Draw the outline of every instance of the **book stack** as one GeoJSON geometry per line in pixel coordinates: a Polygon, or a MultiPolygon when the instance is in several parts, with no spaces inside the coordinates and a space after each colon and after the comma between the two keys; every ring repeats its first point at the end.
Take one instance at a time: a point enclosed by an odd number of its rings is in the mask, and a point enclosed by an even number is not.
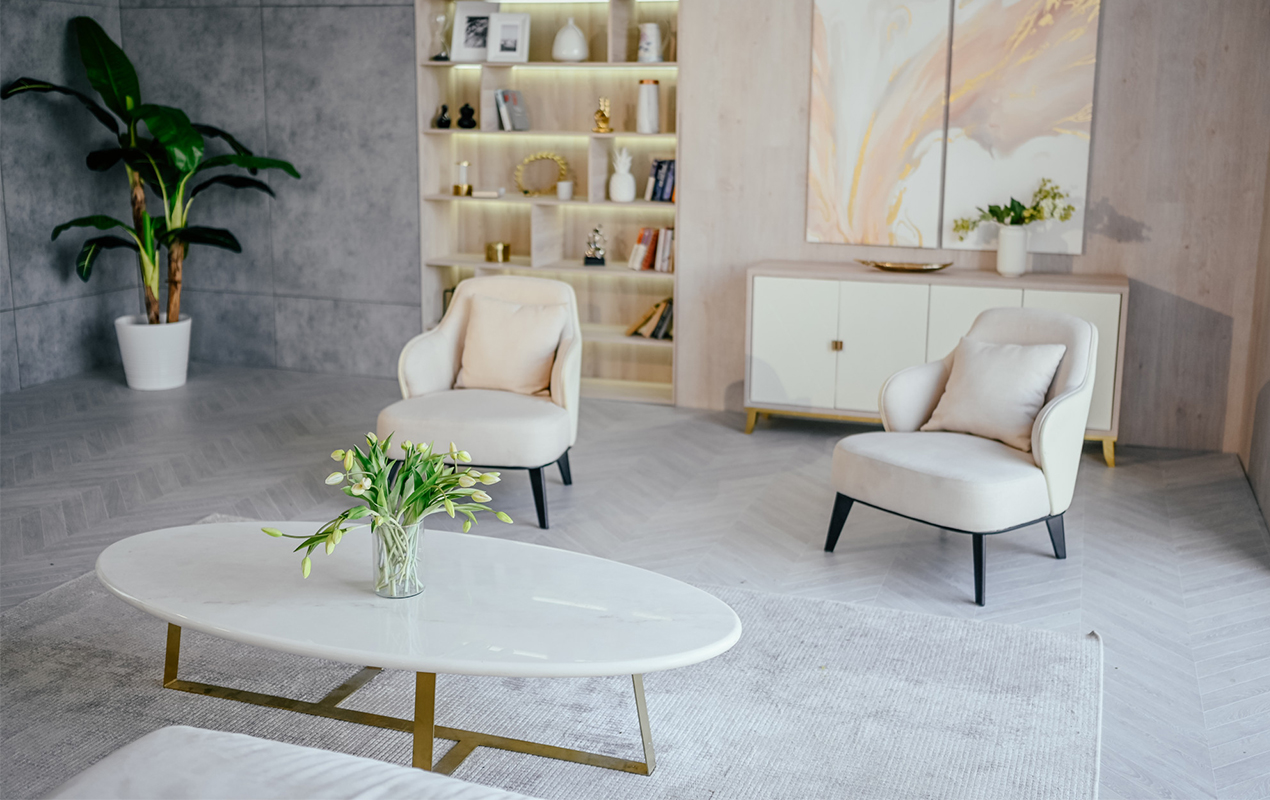
{"type": "Polygon", "coordinates": [[[654,159],[652,163],[644,197],[644,201],[654,201],[675,202],[675,159],[654,159]]]}
{"type": "Polygon", "coordinates": [[[501,130],[510,131],[526,131],[530,129],[528,110],[521,94],[518,90],[509,90],[503,89],[495,92],[495,101],[501,130]]]}
{"type": "Polygon", "coordinates": [[[668,340],[673,338],[673,298],[668,298],[654,305],[643,317],[626,331],[627,336],[639,336],[647,338],[668,340]]]}
{"type": "Polygon", "coordinates": [[[628,258],[628,267],[635,270],[651,270],[670,273],[674,271],[674,228],[642,228],[628,258]]]}

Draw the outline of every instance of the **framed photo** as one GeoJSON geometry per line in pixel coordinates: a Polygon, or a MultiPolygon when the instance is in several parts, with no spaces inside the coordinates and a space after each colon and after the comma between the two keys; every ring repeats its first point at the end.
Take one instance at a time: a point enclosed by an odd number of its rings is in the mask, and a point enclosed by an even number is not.
{"type": "Polygon", "coordinates": [[[530,21],[528,13],[495,13],[490,15],[489,19],[487,60],[493,62],[528,62],[530,21]]]}
{"type": "Polygon", "coordinates": [[[456,3],[454,19],[450,57],[453,62],[478,62],[487,60],[491,16],[498,13],[500,7],[499,3],[489,2],[476,2],[472,0],[461,0],[456,3]]]}

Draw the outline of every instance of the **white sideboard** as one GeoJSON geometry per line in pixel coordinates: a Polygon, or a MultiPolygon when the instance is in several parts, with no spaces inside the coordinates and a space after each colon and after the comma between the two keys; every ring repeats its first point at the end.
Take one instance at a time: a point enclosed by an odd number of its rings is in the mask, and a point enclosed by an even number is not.
{"type": "Polygon", "coordinates": [[[946,357],[983,310],[996,307],[1027,307],[1060,310],[1088,320],[1098,328],[1099,338],[1095,383],[1086,438],[1101,441],[1108,466],[1114,466],[1114,443],[1117,438],[1129,282],[1122,277],[1031,274],[1011,279],[992,272],[962,270],[925,273],[893,273],[853,264],[766,262],[748,270],[746,389],[747,434],[762,415],[782,415],[879,422],[878,397],[884,380],[899,369],[946,357]]]}

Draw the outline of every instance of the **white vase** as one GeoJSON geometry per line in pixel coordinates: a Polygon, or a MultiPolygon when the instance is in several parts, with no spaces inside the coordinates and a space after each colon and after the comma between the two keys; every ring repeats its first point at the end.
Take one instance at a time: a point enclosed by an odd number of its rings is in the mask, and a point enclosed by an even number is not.
{"type": "Polygon", "coordinates": [[[1028,232],[1024,226],[1001,225],[998,232],[998,247],[997,270],[1001,275],[1009,277],[1017,277],[1025,274],[1027,265],[1028,232]]]}
{"type": "Polygon", "coordinates": [[[554,60],[566,62],[578,62],[585,61],[589,56],[589,48],[585,35],[575,23],[574,18],[570,17],[566,25],[557,32],[553,43],[552,56],[554,60]]]}
{"type": "Polygon", "coordinates": [[[638,62],[659,62],[663,61],[662,52],[662,43],[660,27],[657,23],[644,23],[639,25],[639,37],[637,58],[638,62]]]}
{"type": "Polygon", "coordinates": [[[166,314],[162,314],[160,324],[150,325],[144,315],[125,315],[114,320],[128,387],[137,390],[166,390],[186,384],[192,323],[190,316],[184,316],[174,324],[166,324],[166,314]]]}
{"type": "Polygon", "coordinates": [[[653,134],[660,133],[659,106],[659,81],[651,79],[644,79],[640,81],[637,103],[636,126],[637,133],[644,134],[653,134]]]}
{"type": "Polygon", "coordinates": [[[609,178],[609,199],[614,202],[625,203],[635,200],[635,180],[632,174],[628,172],[616,172],[609,178]]]}

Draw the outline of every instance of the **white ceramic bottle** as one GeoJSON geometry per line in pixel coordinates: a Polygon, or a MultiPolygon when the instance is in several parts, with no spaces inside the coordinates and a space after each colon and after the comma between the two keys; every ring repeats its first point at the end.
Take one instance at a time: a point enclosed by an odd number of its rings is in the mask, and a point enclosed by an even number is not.
{"type": "Polygon", "coordinates": [[[651,134],[660,133],[659,106],[659,81],[651,79],[642,79],[640,83],[637,103],[636,126],[636,131],[641,134],[651,134]]]}
{"type": "Polygon", "coordinates": [[[557,32],[553,44],[552,56],[554,60],[566,62],[578,62],[585,61],[589,56],[589,47],[585,35],[575,23],[574,18],[570,17],[566,25],[557,32]]]}

